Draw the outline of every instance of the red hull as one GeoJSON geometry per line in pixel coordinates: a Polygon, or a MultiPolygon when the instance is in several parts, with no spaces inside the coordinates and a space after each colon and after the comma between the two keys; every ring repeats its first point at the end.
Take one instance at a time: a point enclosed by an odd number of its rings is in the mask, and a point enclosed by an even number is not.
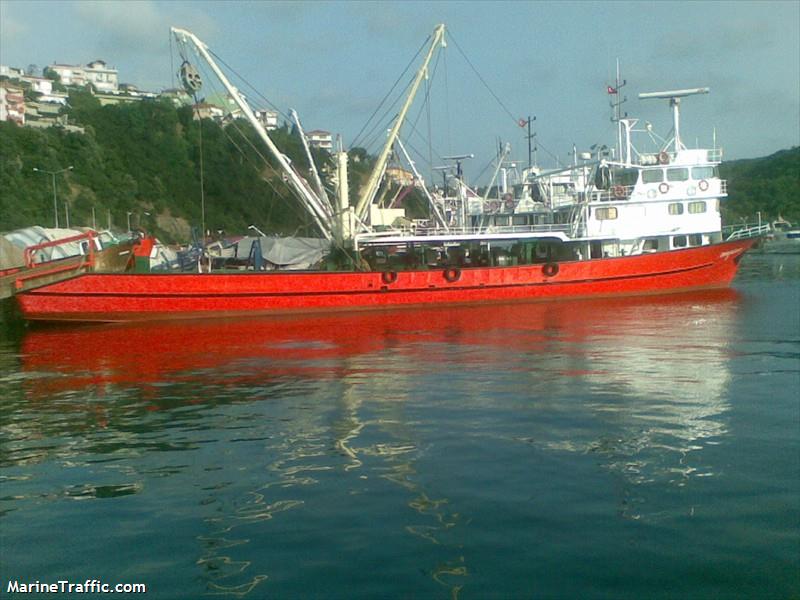
{"type": "Polygon", "coordinates": [[[297,272],[190,274],[87,274],[25,292],[17,296],[24,318],[31,320],[64,321],[122,321],[266,314],[323,310],[352,310],[409,305],[502,302],[506,301],[650,294],[728,286],[736,273],[739,260],[756,240],[749,239],[676,251],[607,259],[560,263],[556,273],[542,265],[481,268],[467,268],[453,273],[441,269],[398,272],[395,280],[379,272],[297,272]]]}

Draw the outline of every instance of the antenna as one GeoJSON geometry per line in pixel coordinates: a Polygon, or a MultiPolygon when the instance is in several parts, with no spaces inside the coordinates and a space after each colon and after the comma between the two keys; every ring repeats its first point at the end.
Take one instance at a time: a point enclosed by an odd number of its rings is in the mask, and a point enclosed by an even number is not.
{"type": "Polygon", "coordinates": [[[651,92],[641,93],[638,95],[639,99],[669,99],[673,112],[674,146],[674,151],[677,152],[684,148],[680,140],[680,98],[700,94],[708,94],[711,88],[705,87],[695,88],[657,92],[651,92]]]}

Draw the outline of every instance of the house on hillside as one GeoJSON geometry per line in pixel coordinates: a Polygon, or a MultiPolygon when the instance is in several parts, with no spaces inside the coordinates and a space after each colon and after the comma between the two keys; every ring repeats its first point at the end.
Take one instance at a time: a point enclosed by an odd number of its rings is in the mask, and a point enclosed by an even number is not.
{"type": "Polygon", "coordinates": [[[118,71],[112,67],[109,67],[103,60],[96,60],[87,64],[84,70],[85,75],[88,82],[93,84],[97,91],[102,92],[114,92],[119,89],[118,82],[118,71]]]}
{"type": "Polygon", "coordinates": [[[211,119],[220,121],[224,118],[225,114],[223,109],[215,105],[203,102],[195,104],[193,107],[194,111],[194,120],[206,119],[211,119]]]}
{"type": "Polygon", "coordinates": [[[395,183],[402,186],[409,186],[414,185],[414,175],[411,171],[398,167],[387,167],[385,172],[386,178],[395,183]]]}
{"type": "Polygon", "coordinates": [[[39,102],[49,103],[64,106],[67,104],[68,95],[66,93],[53,90],[53,81],[49,79],[35,76],[21,76],[20,81],[30,84],[30,90],[40,95],[35,99],[39,102]]]}
{"type": "Polygon", "coordinates": [[[192,104],[192,97],[182,88],[171,88],[169,89],[165,89],[159,94],[159,98],[164,98],[169,100],[177,107],[188,105],[192,104]]]}
{"type": "Polygon", "coordinates": [[[278,128],[278,112],[276,111],[264,109],[255,110],[255,115],[268,132],[278,128]]]}
{"type": "Polygon", "coordinates": [[[59,77],[62,84],[66,86],[72,86],[81,87],[91,83],[98,92],[115,92],[119,89],[118,80],[118,71],[101,60],[96,60],[89,63],[85,66],[67,65],[55,63],[46,68],[50,71],[56,73],[59,77]]]}
{"type": "Polygon", "coordinates": [[[23,88],[11,84],[5,81],[0,81],[0,121],[9,121],[14,122],[20,125],[25,125],[25,101],[23,88]]]}
{"type": "Polygon", "coordinates": [[[331,133],[323,130],[313,130],[306,133],[309,145],[312,147],[332,151],[333,146],[331,133]]]}
{"type": "Polygon", "coordinates": [[[13,79],[18,79],[24,76],[24,71],[21,69],[12,67],[5,65],[0,65],[0,77],[4,76],[13,79]]]}

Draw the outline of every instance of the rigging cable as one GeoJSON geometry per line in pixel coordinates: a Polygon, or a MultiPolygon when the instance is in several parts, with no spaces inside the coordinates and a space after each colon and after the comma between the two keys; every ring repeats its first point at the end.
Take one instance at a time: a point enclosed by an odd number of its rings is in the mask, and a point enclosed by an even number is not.
{"type": "MultiPolygon", "coordinates": [[[[201,246],[205,247],[206,234],[205,219],[205,202],[204,179],[204,166],[202,128],[202,121],[197,93],[197,89],[192,89],[192,97],[194,101],[194,112],[197,117],[198,123],[199,141],[198,145],[200,174],[199,179],[201,207],[201,246]]],[[[184,64],[190,63],[182,50],[180,54],[184,64]]]]}
{"type": "Polygon", "coordinates": [[[450,33],[450,38],[473,71],[479,79],[499,104],[506,112],[516,125],[518,120],[505,105],[489,86],[466,55],[451,32],[450,33]]]}
{"type": "Polygon", "coordinates": [[[176,72],[174,68],[173,49],[173,45],[174,41],[171,32],[169,35],[170,57],[171,81],[171,87],[176,90],[175,76],[176,72]]]}
{"type": "MultiPolygon", "coordinates": [[[[279,199],[283,201],[287,207],[307,225],[305,211],[300,211],[295,202],[289,202],[287,197],[266,178],[260,177],[272,190],[279,199]]],[[[274,173],[279,172],[270,164],[268,160],[238,126],[235,119],[231,119],[231,124],[233,128],[261,159],[268,168],[274,173]]],[[[227,95],[220,90],[216,84],[216,76],[210,77],[204,66],[202,61],[199,66],[205,71],[205,75],[204,79],[211,88],[214,95],[220,97],[227,95]]],[[[219,127],[240,153],[255,169],[258,173],[258,166],[236,143],[225,127],[219,127]]],[[[232,117],[232,111],[226,107],[228,117],[232,117]]],[[[274,203],[270,203],[269,219],[271,216],[272,210],[274,203]]]]}
{"type": "MultiPolygon", "coordinates": [[[[515,123],[518,124],[519,120],[515,117],[490,87],[480,74],[464,52],[453,35],[451,30],[450,34],[450,38],[454,43],[456,47],[478,78],[498,103],[515,123]]],[[[543,150],[560,165],[558,157],[543,146],[541,144],[537,138],[537,146],[543,150]]]]}
{"type": "Polygon", "coordinates": [[[280,114],[286,121],[290,120],[289,116],[281,110],[267,98],[247,80],[215,53],[209,49],[207,50],[212,56],[218,60],[238,78],[242,82],[270,107],[280,114]]]}
{"type": "MultiPolygon", "coordinates": [[[[453,155],[452,146],[451,123],[450,115],[449,86],[449,74],[447,58],[447,53],[445,53],[444,58],[445,88],[445,100],[446,130],[448,149],[448,154],[453,155]]],[[[431,176],[433,179],[433,172],[431,172],[431,176]]]]}
{"type": "MultiPolygon", "coordinates": [[[[386,94],[367,121],[355,137],[349,147],[350,150],[354,147],[364,131],[389,97],[413,64],[422,51],[426,46],[432,37],[429,35],[406,66],[402,73],[398,77],[390,89],[386,94]]],[[[393,105],[397,103],[396,99],[393,105]]]]}
{"type": "Polygon", "coordinates": [[[390,125],[398,117],[399,113],[397,112],[389,119],[387,119],[392,110],[407,96],[407,92],[413,84],[413,80],[409,80],[408,84],[397,96],[394,100],[385,110],[379,120],[376,120],[371,129],[362,137],[361,146],[368,149],[374,145],[381,137],[386,135],[386,130],[390,129],[390,125]]]}
{"type": "Polygon", "coordinates": [[[199,162],[200,176],[199,180],[200,188],[201,210],[201,220],[202,242],[202,246],[205,247],[206,232],[205,221],[205,206],[204,183],[204,167],[202,125],[202,119],[199,111],[199,107],[196,92],[193,95],[195,103],[195,109],[198,121],[199,143],[198,147],[199,155],[199,162]]]}

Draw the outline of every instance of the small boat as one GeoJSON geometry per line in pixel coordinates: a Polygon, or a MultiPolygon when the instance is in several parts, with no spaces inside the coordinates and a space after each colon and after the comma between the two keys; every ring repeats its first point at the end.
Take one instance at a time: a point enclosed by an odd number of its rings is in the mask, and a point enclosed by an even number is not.
{"type": "Polygon", "coordinates": [[[771,223],[771,231],[765,238],[762,248],[765,253],[774,254],[795,254],[800,253],[800,227],[793,227],[792,224],[781,217],[771,223]]]}
{"type": "MultiPolygon", "coordinates": [[[[673,137],[655,151],[639,152],[632,141],[637,119],[620,118],[617,156],[599,155],[556,172],[530,168],[519,185],[503,189],[497,201],[468,188],[458,174],[454,199],[428,194],[432,218],[429,226],[413,229],[385,221],[386,212],[374,201],[390,155],[406,156],[416,186],[425,187],[399,137],[401,125],[436,48],[443,44],[444,26],[438,26],[424,62],[410,85],[411,91],[354,206],[349,200],[346,151],[336,152],[336,199],[329,199],[312,159],[299,117],[292,113],[312,168],[305,178],[275,146],[242,95],[230,84],[204,44],[187,30],[172,28],[177,41],[205,59],[259,135],[284,174],[284,179],[314,220],[331,250],[328,260],[317,263],[317,270],[264,270],[254,263],[249,270],[180,273],[87,273],[19,293],[17,298],[25,319],[52,321],[132,321],[351,310],[443,304],[487,303],[652,294],[725,287],[733,280],[741,258],[763,233],[762,228],[739,231],[723,240],[719,203],[727,196],[727,185],[717,174],[722,149],[688,149],[680,139],[680,102],[685,97],[708,92],[708,87],[641,94],[640,99],[669,99],[673,117],[673,137]]],[[[188,90],[197,92],[202,79],[183,53],[182,78],[188,90]]]]}

